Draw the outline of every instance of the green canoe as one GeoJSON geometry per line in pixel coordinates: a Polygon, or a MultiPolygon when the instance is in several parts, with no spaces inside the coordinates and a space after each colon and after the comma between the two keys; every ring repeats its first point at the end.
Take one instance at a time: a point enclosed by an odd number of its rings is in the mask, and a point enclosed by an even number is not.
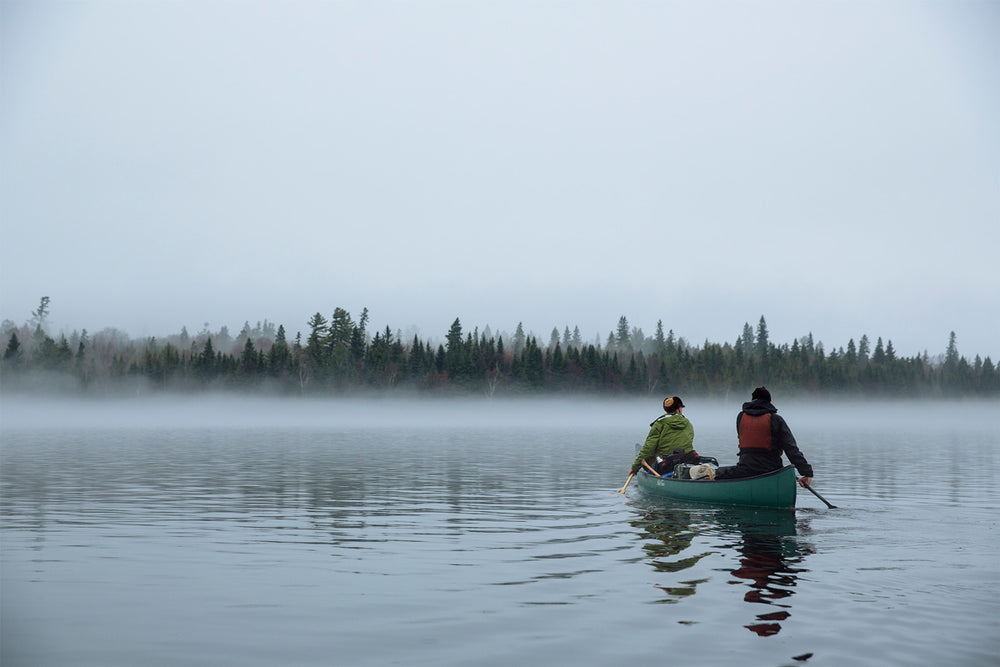
{"type": "Polygon", "coordinates": [[[794,508],[795,504],[797,483],[794,466],[789,465],[779,470],[753,477],[721,480],[693,480],[656,477],[642,468],[636,476],[640,489],[650,495],[681,500],[716,503],[721,504],[779,508],[794,508]]]}

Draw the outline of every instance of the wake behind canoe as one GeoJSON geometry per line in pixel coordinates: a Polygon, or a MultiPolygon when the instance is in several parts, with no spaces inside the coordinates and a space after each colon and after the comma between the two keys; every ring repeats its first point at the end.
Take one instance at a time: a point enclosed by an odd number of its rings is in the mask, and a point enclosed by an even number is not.
{"type": "Polygon", "coordinates": [[[779,508],[794,508],[796,496],[796,479],[795,468],[790,465],[766,474],[752,477],[720,480],[694,480],[657,477],[643,469],[636,476],[639,488],[648,495],[665,498],[732,505],[779,508]]]}

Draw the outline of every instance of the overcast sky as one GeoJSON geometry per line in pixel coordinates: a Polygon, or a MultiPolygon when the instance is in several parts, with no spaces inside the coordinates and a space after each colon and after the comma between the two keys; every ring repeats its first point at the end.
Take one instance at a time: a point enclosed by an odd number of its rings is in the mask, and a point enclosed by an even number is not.
{"type": "Polygon", "coordinates": [[[241,326],[265,319],[303,333],[312,313],[369,308],[371,324],[441,339],[457,316],[467,330],[513,331],[518,322],[547,342],[551,329],[578,326],[585,341],[604,340],[622,316],[651,336],[659,320],[692,343],[730,341],[765,315],[773,342],[789,342],[810,332],[830,350],[862,337],[892,339],[898,354],[942,353],[953,329],[963,356],[1000,356],[1000,1],[860,2],[410,1],[3,1],[0,7],[2,102],[0,121],[0,318],[23,323],[46,295],[55,331],[121,329],[136,337],[241,326]]]}

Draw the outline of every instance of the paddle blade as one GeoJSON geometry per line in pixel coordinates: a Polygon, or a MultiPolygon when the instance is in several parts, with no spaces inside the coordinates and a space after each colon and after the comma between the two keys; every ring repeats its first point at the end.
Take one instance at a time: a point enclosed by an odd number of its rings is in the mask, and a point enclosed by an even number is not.
{"type": "Polygon", "coordinates": [[[837,507],[828,501],[811,487],[811,485],[801,485],[804,486],[831,509],[836,509],[837,507]]]}
{"type": "Polygon", "coordinates": [[[636,473],[631,473],[628,477],[626,482],[619,492],[619,493],[624,494],[628,486],[635,474],[636,473]]]}

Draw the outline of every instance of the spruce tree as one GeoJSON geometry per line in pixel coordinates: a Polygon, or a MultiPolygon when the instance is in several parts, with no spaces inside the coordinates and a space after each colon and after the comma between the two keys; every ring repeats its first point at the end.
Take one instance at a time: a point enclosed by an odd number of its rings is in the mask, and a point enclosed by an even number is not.
{"type": "Polygon", "coordinates": [[[769,349],[769,334],[767,325],[764,317],[762,314],[758,324],[756,337],[755,350],[757,356],[763,358],[767,356],[769,349]]]}
{"type": "Polygon", "coordinates": [[[23,356],[20,343],[16,331],[12,332],[3,356],[5,364],[14,369],[19,368],[21,364],[23,356]]]}
{"type": "Polygon", "coordinates": [[[616,348],[620,351],[627,353],[631,353],[632,349],[630,331],[629,325],[626,317],[622,315],[619,320],[616,335],[614,340],[616,348]]]}

